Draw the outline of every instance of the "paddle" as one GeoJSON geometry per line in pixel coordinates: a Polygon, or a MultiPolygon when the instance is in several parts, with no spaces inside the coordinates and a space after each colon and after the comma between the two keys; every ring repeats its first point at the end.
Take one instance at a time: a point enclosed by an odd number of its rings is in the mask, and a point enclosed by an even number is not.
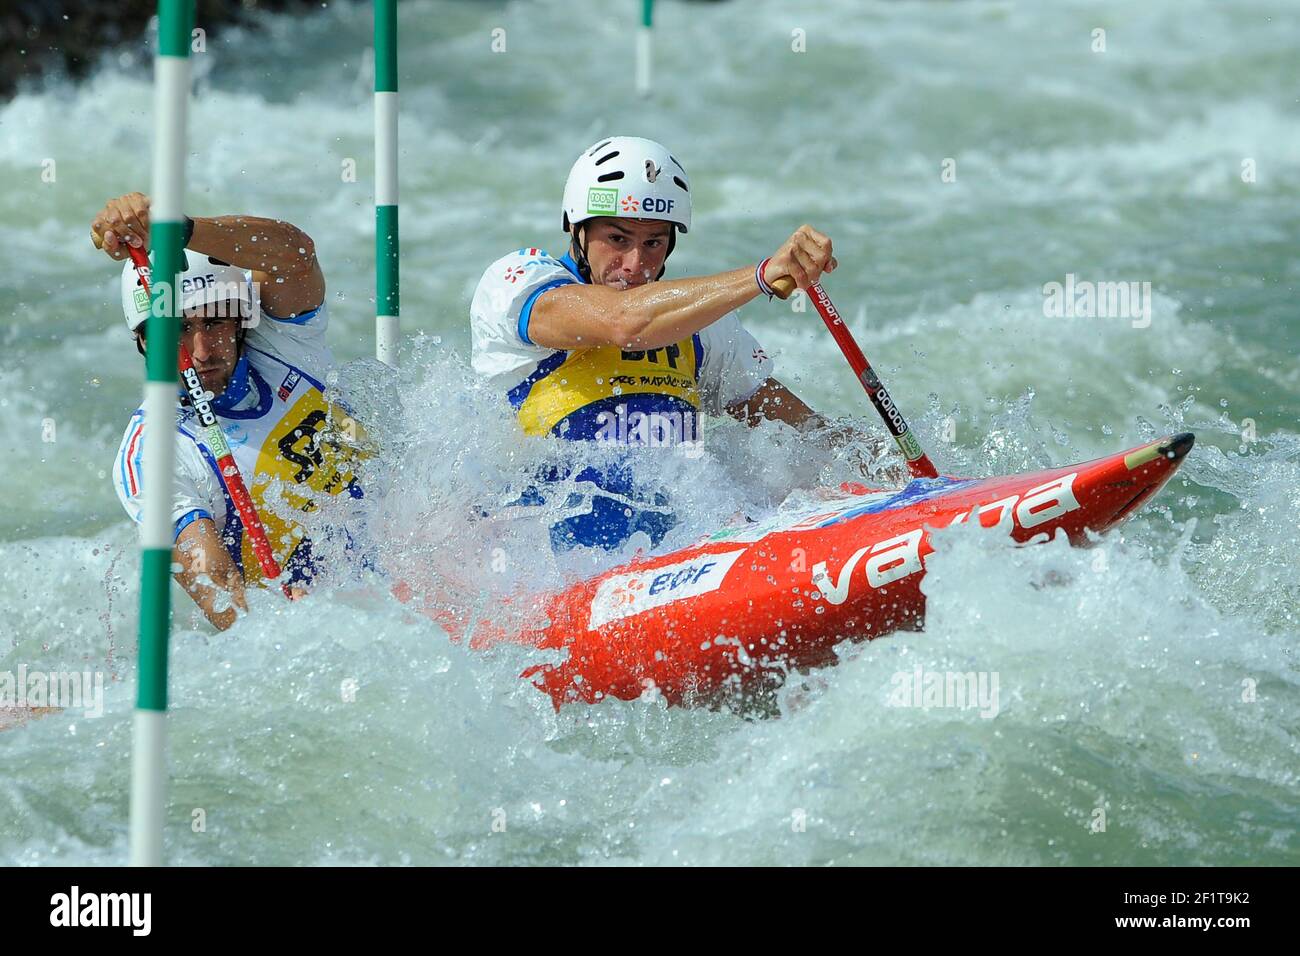
{"type": "MultiPolygon", "coordinates": [[[[280,577],[281,572],[253,502],[246,488],[235,460],[214,413],[188,350],[182,339],[179,343],[179,368],[186,399],[196,413],[204,428],[204,439],[217,462],[219,472],[226,489],[238,512],[264,575],[270,582],[280,577]]],[[[142,249],[128,245],[127,247],[146,293],[150,291],[151,268],[147,255],[142,249]]],[[[287,583],[282,581],[281,586],[286,596],[293,600],[293,595],[287,583]]]]}
{"type": "MultiPolygon", "coordinates": [[[[862,352],[824,289],[817,282],[806,292],[866,391],[869,398],[897,443],[913,477],[934,478],[938,473],[907,424],[891,397],[862,352]]],[[[794,292],[796,285],[793,277],[783,276],[771,283],[771,289],[784,301],[794,292]]]]}

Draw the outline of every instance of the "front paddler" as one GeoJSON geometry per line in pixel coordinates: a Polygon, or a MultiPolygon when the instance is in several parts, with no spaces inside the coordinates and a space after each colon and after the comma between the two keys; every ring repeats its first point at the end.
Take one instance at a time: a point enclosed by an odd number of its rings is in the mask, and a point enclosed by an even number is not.
{"type": "MultiPolygon", "coordinates": [[[[761,263],[698,278],[663,280],[666,259],[691,226],[692,200],[687,172],[663,145],[643,138],[621,136],[601,140],[577,157],[564,188],[562,227],[569,236],[569,251],[557,259],[538,248],[522,248],[493,262],[480,279],[471,304],[473,367],[506,393],[525,434],[613,444],[667,446],[699,440],[700,414],[728,414],[753,426],[765,419],[781,421],[807,433],[828,423],[773,376],[773,362],[733,311],[761,294],[772,295],[771,282],[788,275],[804,290],[836,267],[830,238],[805,224],[761,263]]],[[[589,511],[560,521],[550,531],[556,551],[584,545],[614,550],[640,530],[656,545],[677,521],[662,492],[632,508],[644,484],[630,467],[588,467],[542,477],[590,482],[613,497],[594,495],[589,511]]],[[[544,500],[546,482],[531,494],[534,501],[544,500]]]]}
{"type": "MultiPolygon", "coordinates": [[[[365,432],[344,407],[327,399],[323,382],[333,361],[325,336],[328,319],[324,277],[310,237],[295,225],[272,219],[239,215],[186,219],[184,271],[177,277],[183,315],[181,333],[279,563],[295,596],[305,593],[318,571],[319,558],[299,521],[335,497],[362,498],[357,471],[365,432]]],[[[225,630],[246,607],[244,587],[263,583],[261,570],[192,408],[178,396],[176,415],[176,469],[172,488],[176,578],[215,627],[225,630]]],[[[127,245],[146,250],[149,236],[149,197],[133,193],[109,201],[92,222],[92,241],[114,259],[128,258],[127,245]]],[[[142,522],[143,407],[131,417],[112,473],[119,499],[133,520],[142,522]]],[[[142,356],[151,303],[130,260],[121,276],[121,301],[127,325],[142,356]]],[[[339,553],[349,553],[353,541],[341,526],[321,532],[339,543],[339,553]]]]}

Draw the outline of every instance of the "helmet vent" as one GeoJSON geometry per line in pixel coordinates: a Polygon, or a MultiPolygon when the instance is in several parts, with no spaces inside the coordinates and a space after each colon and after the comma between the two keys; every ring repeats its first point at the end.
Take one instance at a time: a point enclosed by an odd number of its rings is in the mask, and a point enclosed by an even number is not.
{"type": "Polygon", "coordinates": [[[229,267],[231,264],[211,256],[209,256],[207,261],[211,264],[218,266],[229,267]]]}
{"type": "Polygon", "coordinates": [[[671,161],[675,164],[685,177],[686,172],[680,163],[670,153],[669,157],[671,161]]]}
{"type": "Polygon", "coordinates": [[[594,155],[601,149],[608,145],[612,140],[608,139],[591,148],[587,154],[589,157],[594,155]]]}
{"type": "Polygon", "coordinates": [[[609,160],[614,158],[620,155],[620,151],[614,150],[597,160],[594,165],[598,166],[603,164],[609,160]]]}
{"type": "Polygon", "coordinates": [[[621,180],[625,175],[622,169],[603,174],[597,178],[597,182],[607,182],[621,180]]]}
{"type": "Polygon", "coordinates": [[[681,178],[675,175],[673,178],[674,183],[681,188],[684,192],[690,192],[687,183],[681,178]]]}

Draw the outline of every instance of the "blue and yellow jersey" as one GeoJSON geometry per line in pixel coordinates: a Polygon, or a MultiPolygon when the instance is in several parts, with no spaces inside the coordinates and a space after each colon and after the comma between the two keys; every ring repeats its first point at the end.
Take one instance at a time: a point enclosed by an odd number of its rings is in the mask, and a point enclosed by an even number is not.
{"type": "Polygon", "coordinates": [[[527,331],[536,299],[558,286],[583,282],[570,255],[554,258],[538,248],[526,248],[499,259],[485,272],[475,292],[471,308],[474,368],[502,387],[527,435],[553,434],[568,439],[606,441],[628,445],[665,445],[698,440],[700,413],[719,414],[727,406],[745,401],[772,375],[772,362],[732,313],[700,332],[664,348],[640,351],[607,346],[557,351],[534,344],[527,331]]]}
{"type": "MultiPolygon", "coordinates": [[[[474,369],[502,389],[525,434],[618,445],[662,447],[700,440],[700,414],[720,414],[726,407],[746,401],[772,374],[772,362],[732,313],[696,334],[663,348],[630,351],[611,344],[580,349],[551,349],[534,343],[528,334],[532,310],[539,297],[560,286],[584,282],[569,254],[556,259],[536,247],[521,249],[496,261],[485,271],[475,291],[470,310],[474,369]]],[[[590,513],[561,522],[551,533],[556,549],[578,544],[615,547],[635,530],[644,530],[655,544],[674,523],[661,494],[640,512],[620,501],[596,495],[590,513]]],[[[627,500],[638,484],[629,465],[607,465],[601,469],[583,467],[572,477],[627,500]]],[[[571,476],[565,471],[539,476],[541,484],[571,476]]],[[[541,500],[542,492],[534,488],[526,498],[541,500]]]]}

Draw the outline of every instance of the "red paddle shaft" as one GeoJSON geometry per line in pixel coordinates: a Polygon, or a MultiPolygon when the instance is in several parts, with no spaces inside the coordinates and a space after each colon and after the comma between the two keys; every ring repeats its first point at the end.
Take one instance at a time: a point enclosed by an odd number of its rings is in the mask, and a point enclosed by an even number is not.
{"type": "MultiPolygon", "coordinates": [[[[871,402],[884,421],[905,459],[912,477],[933,478],[938,476],[938,472],[922,448],[886,389],[877,376],[824,289],[817,283],[807,290],[807,294],[867,393],[871,402]]],[[[792,278],[784,275],[770,285],[783,300],[794,291],[795,284],[792,278]]]]}

